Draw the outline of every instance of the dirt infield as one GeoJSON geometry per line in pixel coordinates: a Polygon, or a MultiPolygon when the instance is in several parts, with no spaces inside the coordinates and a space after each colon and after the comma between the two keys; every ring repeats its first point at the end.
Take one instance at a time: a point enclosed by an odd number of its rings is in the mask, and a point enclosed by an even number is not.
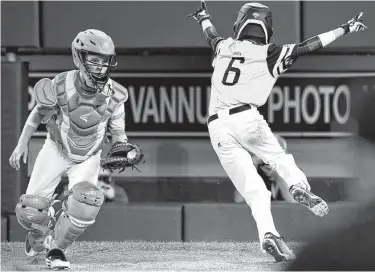
{"type": "MultiPolygon", "coordinates": [[[[68,258],[71,262],[71,271],[146,271],[279,271],[286,268],[287,262],[275,263],[273,258],[268,255],[261,252],[258,243],[226,242],[149,242],[136,241],[132,242],[75,242],[67,253],[68,258]]],[[[23,243],[17,242],[1,243],[1,271],[36,271],[47,270],[45,263],[43,253],[33,258],[26,257],[23,247],[23,243]]],[[[303,245],[299,243],[289,243],[290,247],[297,253],[299,248],[303,245]]]]}

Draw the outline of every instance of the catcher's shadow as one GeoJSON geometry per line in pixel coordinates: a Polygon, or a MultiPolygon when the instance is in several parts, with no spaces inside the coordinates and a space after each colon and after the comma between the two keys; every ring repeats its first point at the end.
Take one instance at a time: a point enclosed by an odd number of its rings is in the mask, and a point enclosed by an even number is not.
{"type": "Polygon", "coordinates": [[[165,177],[166,176],[188,176],[188,152],[177,143],[179,142],[171,141],[168,143],[163,143],[157,146],[156,154],[156,170],[157,176],[165,177]]]}

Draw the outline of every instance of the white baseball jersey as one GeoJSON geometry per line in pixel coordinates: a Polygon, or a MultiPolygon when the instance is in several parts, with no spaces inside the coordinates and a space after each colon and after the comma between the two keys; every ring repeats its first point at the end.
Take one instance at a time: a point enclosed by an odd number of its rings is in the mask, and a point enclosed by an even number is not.
{"type": "Polygon", "coordinates": [[[276,81],[279,76],[288,69],[295,60],[295,51],[296,45],[294,44],[279,46],[272,44],[262,45],[258,45],[246,40],[236,40],[229,38],[220,42],[217,46],[213,63],[214,71],[212,77],[211,96],[210,100],[209,113],[211,115],[222,109],[247,104],[251,104],[258,107],[265,104],[276,81]]]}

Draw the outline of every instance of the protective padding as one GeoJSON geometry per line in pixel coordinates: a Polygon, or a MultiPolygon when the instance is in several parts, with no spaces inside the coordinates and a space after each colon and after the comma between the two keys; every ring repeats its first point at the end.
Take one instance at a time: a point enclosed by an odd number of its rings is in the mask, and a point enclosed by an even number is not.
{"type": "Polygon", "coordinates": [[[49,108],[53,108],[56,105],[57,101],[57,97],[56,92],[53,85],[52,80],[47,78],[43,78],[37,82],[34,88],[35,98],[38,105],[49,108]]]}
{"type": "Polygon", "coordinates": [[[16,206],[15,212],[16,212],[17,219],[21,226],[27,230],[36,230],[35,226],[45,226],[48,224],[50,216],[49,215],[50,200],[44,197],[32,195],[23,194],[20,198],[19,202],[16,206]]]}
{"type": "MultiPolygon", "coordinates": [[[[104,200],[104,197],[100,190],[93,184],[89,182],[85,181],[86,182],[81,182],[76,184],[70,191],[71,196],[75,201],[83,203],[94,206],[98,206],[99,207],[103,204],[104,200]]],[[[70,210],[69,207],[68,205],[68,209],[70,210]]]]}
{"type": "Polygon", "coordinates": [[[29,241],[30,245],[33,249],[34,251],[38,252],[42,252],[45,248],[43,244],[44,240],[47,235],[36,230],[32,231],[29,231],[27,234],[27,238],[29,241]]]}
{"type": "Polygon", "coordinates": [[[104,201],[104,195],[96,186],[88,182],[80,182],[71,189],[69,198],[68,198],[63,207],[64,211],[59,218],[56,224],[54,231],[53,239],[51,243],[51,248],[57,247],[65,250],[85,231],[87,227],[93,224],[102,204],[104,201]]]}

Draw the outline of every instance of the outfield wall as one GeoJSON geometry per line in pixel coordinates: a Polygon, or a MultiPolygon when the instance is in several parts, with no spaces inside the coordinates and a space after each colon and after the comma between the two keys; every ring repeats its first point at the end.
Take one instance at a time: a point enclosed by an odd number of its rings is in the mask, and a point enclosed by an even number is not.
{"type": "MultiPolygon", "coordinates": [[[[149,205],[139,205],[135,204],[126,206],[111,204],[105,204],[99,213],[95,224],[89,227],[85,233],[77,240],[82,241],[123,241],[128,240],[165,241],[256,241],[258,236],[256,226],[248,206],[244,204],[224,204],[208,203],[206,204],[193,204],[175,205],[171,204],[149,205]]],[[[289,204],[281,202],[272,203],[272,210],[276,227],[287,240],[308,241],[318,235],[355,222],[362,216],[360,204],[348,202],[331,203],[329,215],[323,218],[317,217],[299,204],[289,204]]],[[[15,215],[2,216],[2,241],[23,241],[26,233],[17,222],[15,215]],[[3,231],[5,225],[7,232],[3,231]]]]}
{"type": "MultiPolygon", "coordinates": [[[[16,2],[5,1],[1,3],[2,7],[2,26],[6,26],[2,30],[2,46],[13,46],[43,48],[68,48],[75,35],[84,29],[91,28],[98,28],[108,33],[114,40],[118,48],[177,48],[181,47],[200,48],[207,46],[199,27],[193,20],[187,18],[186,15],[198,9],[199,1],[160,1],[156,2],[152,1],[125,2],[115,1],[98,1],[87,3],[83,1],[71,2],[62,1],[16,2]]],[[[338,27],[360,12],[364,11],[364,20],[367,25],[374,25],[375,20],[370,11],[375,9],[372,1],[352,1],[338,4],[334,1],[315,2],[311,1],[266,1],[273,12],[274,33],[273,42],[278,43],[294,43],[318,34],[338,27]]],[[[208,6],[214,24],[222,36],[226,37],[233,34],[233,25],[240,7],[247,1],[209,1],[208,6]]],[[[332,47],[338,49],[343,47],[362,48],[373,47],[375,30],[370,27],[365,33],[356,34],[356,38],[343,38],[332,47]]]]}

